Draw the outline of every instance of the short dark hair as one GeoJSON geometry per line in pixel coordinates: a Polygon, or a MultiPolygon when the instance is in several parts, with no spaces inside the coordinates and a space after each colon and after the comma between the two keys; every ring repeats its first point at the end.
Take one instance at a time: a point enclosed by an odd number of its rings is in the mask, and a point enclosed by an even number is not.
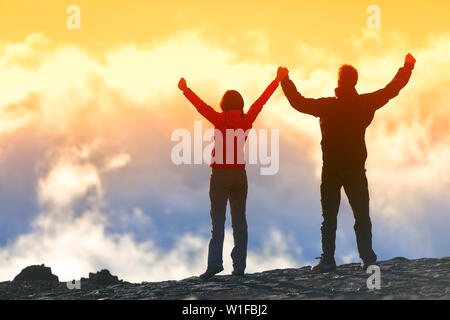
{"type": "Polygon", "coordinates": [[[220,105],[220,106],[223,111],[236,110],[240,110],[242,111],[244,107],[244,101],[241,95],[238,91],[234,90],[229,90],[224,93],[224,94],[221,100],[220,105]]]}
{"type": "Polygon", "coordinates": [[[353,87],[356,86],[358,79],[358,72],[352,65],[344,64],[339,68],[338,79],[342,87],[343,86],[349,86],[353,87]]]}

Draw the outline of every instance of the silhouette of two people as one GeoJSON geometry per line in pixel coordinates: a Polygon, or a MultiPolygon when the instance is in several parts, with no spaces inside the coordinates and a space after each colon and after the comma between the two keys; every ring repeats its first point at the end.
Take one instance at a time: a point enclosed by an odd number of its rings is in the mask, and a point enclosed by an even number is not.
{"type": "Polygon", "coordinates": [[[238,161],[243,158],[244,146],[236,144],[236,138],[231,145],[224,138],[228,129],[246,131],[251,128],[253,123],[265,104],[281,82],[282,89],[290,104],[296,110],[319,118],[322,135],[321,145],[323,154],[322,178],[320,189],[323,221],[321,226],[322,244],[322,253],[319,263],[312,269],[319,272],[331,271],[336,268],[334,256],[338,213],[342,186],[347,195],[355,218],[355,230],[359,254],[364,269],[376,262],[377,257],[372,248],[372,227],[369,211],[369,194],[365,166],[367,155],[365,140],[365,131],[373,119],[375,111],[382,107],[391,99],[398,95],[400,91],[408,82],[415,64],[415,60],[409,53],[405,59],[404,66],[400,68],[392,81],[384,88],[371,93],[359,94],[355,89],[358,79],[358,71],[350,65],[344,65],[339,68],[338,83],[334,97],[314,99],[305,97],[299,93],[291,79],[287,68],[278,68],[276,77],[257,100],[252,104],[247,113],[243,112],[244,104],[242,97],[237,91],[231,90],[225,92],[220,103],[222,112],[218,112],[204,102],[188,87],[185,79],[181,78],[178,85],[186,97],[206,119],[215,126],[215,144],[212,153],[210,185],[211,217],[212,228],[208,254],[208,268],[200,277],[207,280],[223,270],[223,261],[222,257],[226,208],[229,200],[233,228],[234,246],[231,256],[233,261],[233,275],[242,276],[246,267],[247,245],[248,237],[246,215],[246,203],[248,187],[244,162],[238,161]],[[231,159],[226,154],[234,155],[231,159]]]}

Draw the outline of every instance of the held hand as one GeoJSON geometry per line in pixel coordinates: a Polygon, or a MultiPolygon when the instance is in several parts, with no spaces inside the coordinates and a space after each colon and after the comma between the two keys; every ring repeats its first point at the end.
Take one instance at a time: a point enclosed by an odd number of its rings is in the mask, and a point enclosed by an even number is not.
{"type": "Polygon", "coordinates": [[[184,78],[180,78],[178,85],[178,87],[181,91],[185,92],[188,89],[186,80],[184,78]]]}
{"type": "Polygon", "coordinates": [[[410,53],[408,53],[405,58],[405,61],[404,66],[411,66],[413,69],[414,67],[416,60],[410,53]]]}
{"type": "Polygon", "coordinates": [[[278,82],[282,80],[286,77],[287,77],[289,73],[288,69],[283,67],[279,67],[277,71],[276,81],[278,81],[278,82]]]}

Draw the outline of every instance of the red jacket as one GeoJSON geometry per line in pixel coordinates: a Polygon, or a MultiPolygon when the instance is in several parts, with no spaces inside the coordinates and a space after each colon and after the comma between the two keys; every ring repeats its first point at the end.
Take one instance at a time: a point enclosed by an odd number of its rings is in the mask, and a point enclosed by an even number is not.
{"type": "Polygon", "coordinates": [[[253,123],[265,104],[271,96],[278,86],[278,82],[274,80],[266,89],[260,97],[252,104],[247,113],[243,113],[239,110],[234,110],[218,112],[201,100],[191,89],[187,89],[184,94],[189,101],[196,107],[197,111],[215,126],[215,131],[214,138],[215,144],[212,152],[211,167],[224,168],[228,169],[245,168],[244,151],[245,142],[253,123]]]}

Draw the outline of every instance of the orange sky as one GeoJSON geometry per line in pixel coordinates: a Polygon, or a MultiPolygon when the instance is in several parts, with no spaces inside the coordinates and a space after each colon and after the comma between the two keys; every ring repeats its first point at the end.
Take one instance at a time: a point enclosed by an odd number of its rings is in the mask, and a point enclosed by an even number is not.
{"type": "Polygon", "coordinates": [[[181,31],[193,29],[202,31],[205,38],[222,46],[232,48],[240,58],[264,61],[274,61],[287,64],[297,63],[298,58],[292,48],[300,42],[315,47],[332,48],[333,54],[339,54],[345,59],[354,59],[354,50],[348,43],[354,38],[358,38],[362,29],[366,29],[366,8],[373,3],[381,8],[382,22],[380,35],[401,34],[411,47],[422,45],[430,34],[439,34],[450,30],[448,15],[450,11],[450,1],[445,0],[425,1],[300,1],[178,1],[125,1],[110,1],[102,0],[54,1],[50,0],[34,1],[17,0],[19,1],[0,1],[0,17],[3,27],[0,33],[1,41],[23,41],[30,32],[42,33],[58,43],[68,43],[78,45],[91,54],[100,55],[108,48],[119,46],[128,43],[154,45],[181,31]],[[64,26],[67,18],[66,9],[69,4],[76,4],[81,7],[82,17],[82,29],[78,31],[70,31],[64,26]],[[268,54],[254,49],[256,39],[252,38],[251,32],[260,32],[268,43],[268,54]]]}
{"type": "MultiPolygon", "coordinates": [[[[314,97],[333,94],[338,66],[343,63],[353,63],[360,71],[359,91],[375,90],[384,85],[392,78],[407,52],[420,56],[421,52],[428,52],[428,63],[440,63],[433,55],[444,53],[450,30],[448,16],[450,1],[379,1],[375,3],[381,10],[381,30],[369,30],[365,24],[369,16],[365,11],[372,2],[358,1],[280,1],[229,1],[225,4],[221,1],[127,1],[125,6],[123,1],[44,1],[1,1],[0,6],[0,18],[4,27],[0,32],[0,70],[4,76],[0,80],[0,87],[3,91],[0,100],[3,104],[18,101],[31,92],[45,92],[55,97],[73,87],[85,89],[87,79],[99,77],[110,87],[123,89],[126,95],[143,99],[157,92],[173,98],[178,77],[185,76],[190,84],[212,105],[216,105],[223,91],[230,88],[241,90],[248,105],[271,79],[278,65],[288,66],[293,77],[306,95],[314,97]],[[66,26],[67,8],[72,3],[81,7],[81,30],[69,30],[66,26]]],[[[65,115],[70,108],[67,104],[63,113],[57,108],[46,113],[59,120],[58,114],[65,115]]],[[[423,79],[420,69],[425,67],[419,59],[417,70],[418,79],[423,79]]],[[[0,129],[8,131],[14,121],[10,121],[0,129]]],[[[430,73],[439,66],[430,66],[422,71],[430,73]]],[[[274,96],[284,104],[278,91],[274,96]]],[[[286,107],[287,120],[292,120],[286,107]]]]}

